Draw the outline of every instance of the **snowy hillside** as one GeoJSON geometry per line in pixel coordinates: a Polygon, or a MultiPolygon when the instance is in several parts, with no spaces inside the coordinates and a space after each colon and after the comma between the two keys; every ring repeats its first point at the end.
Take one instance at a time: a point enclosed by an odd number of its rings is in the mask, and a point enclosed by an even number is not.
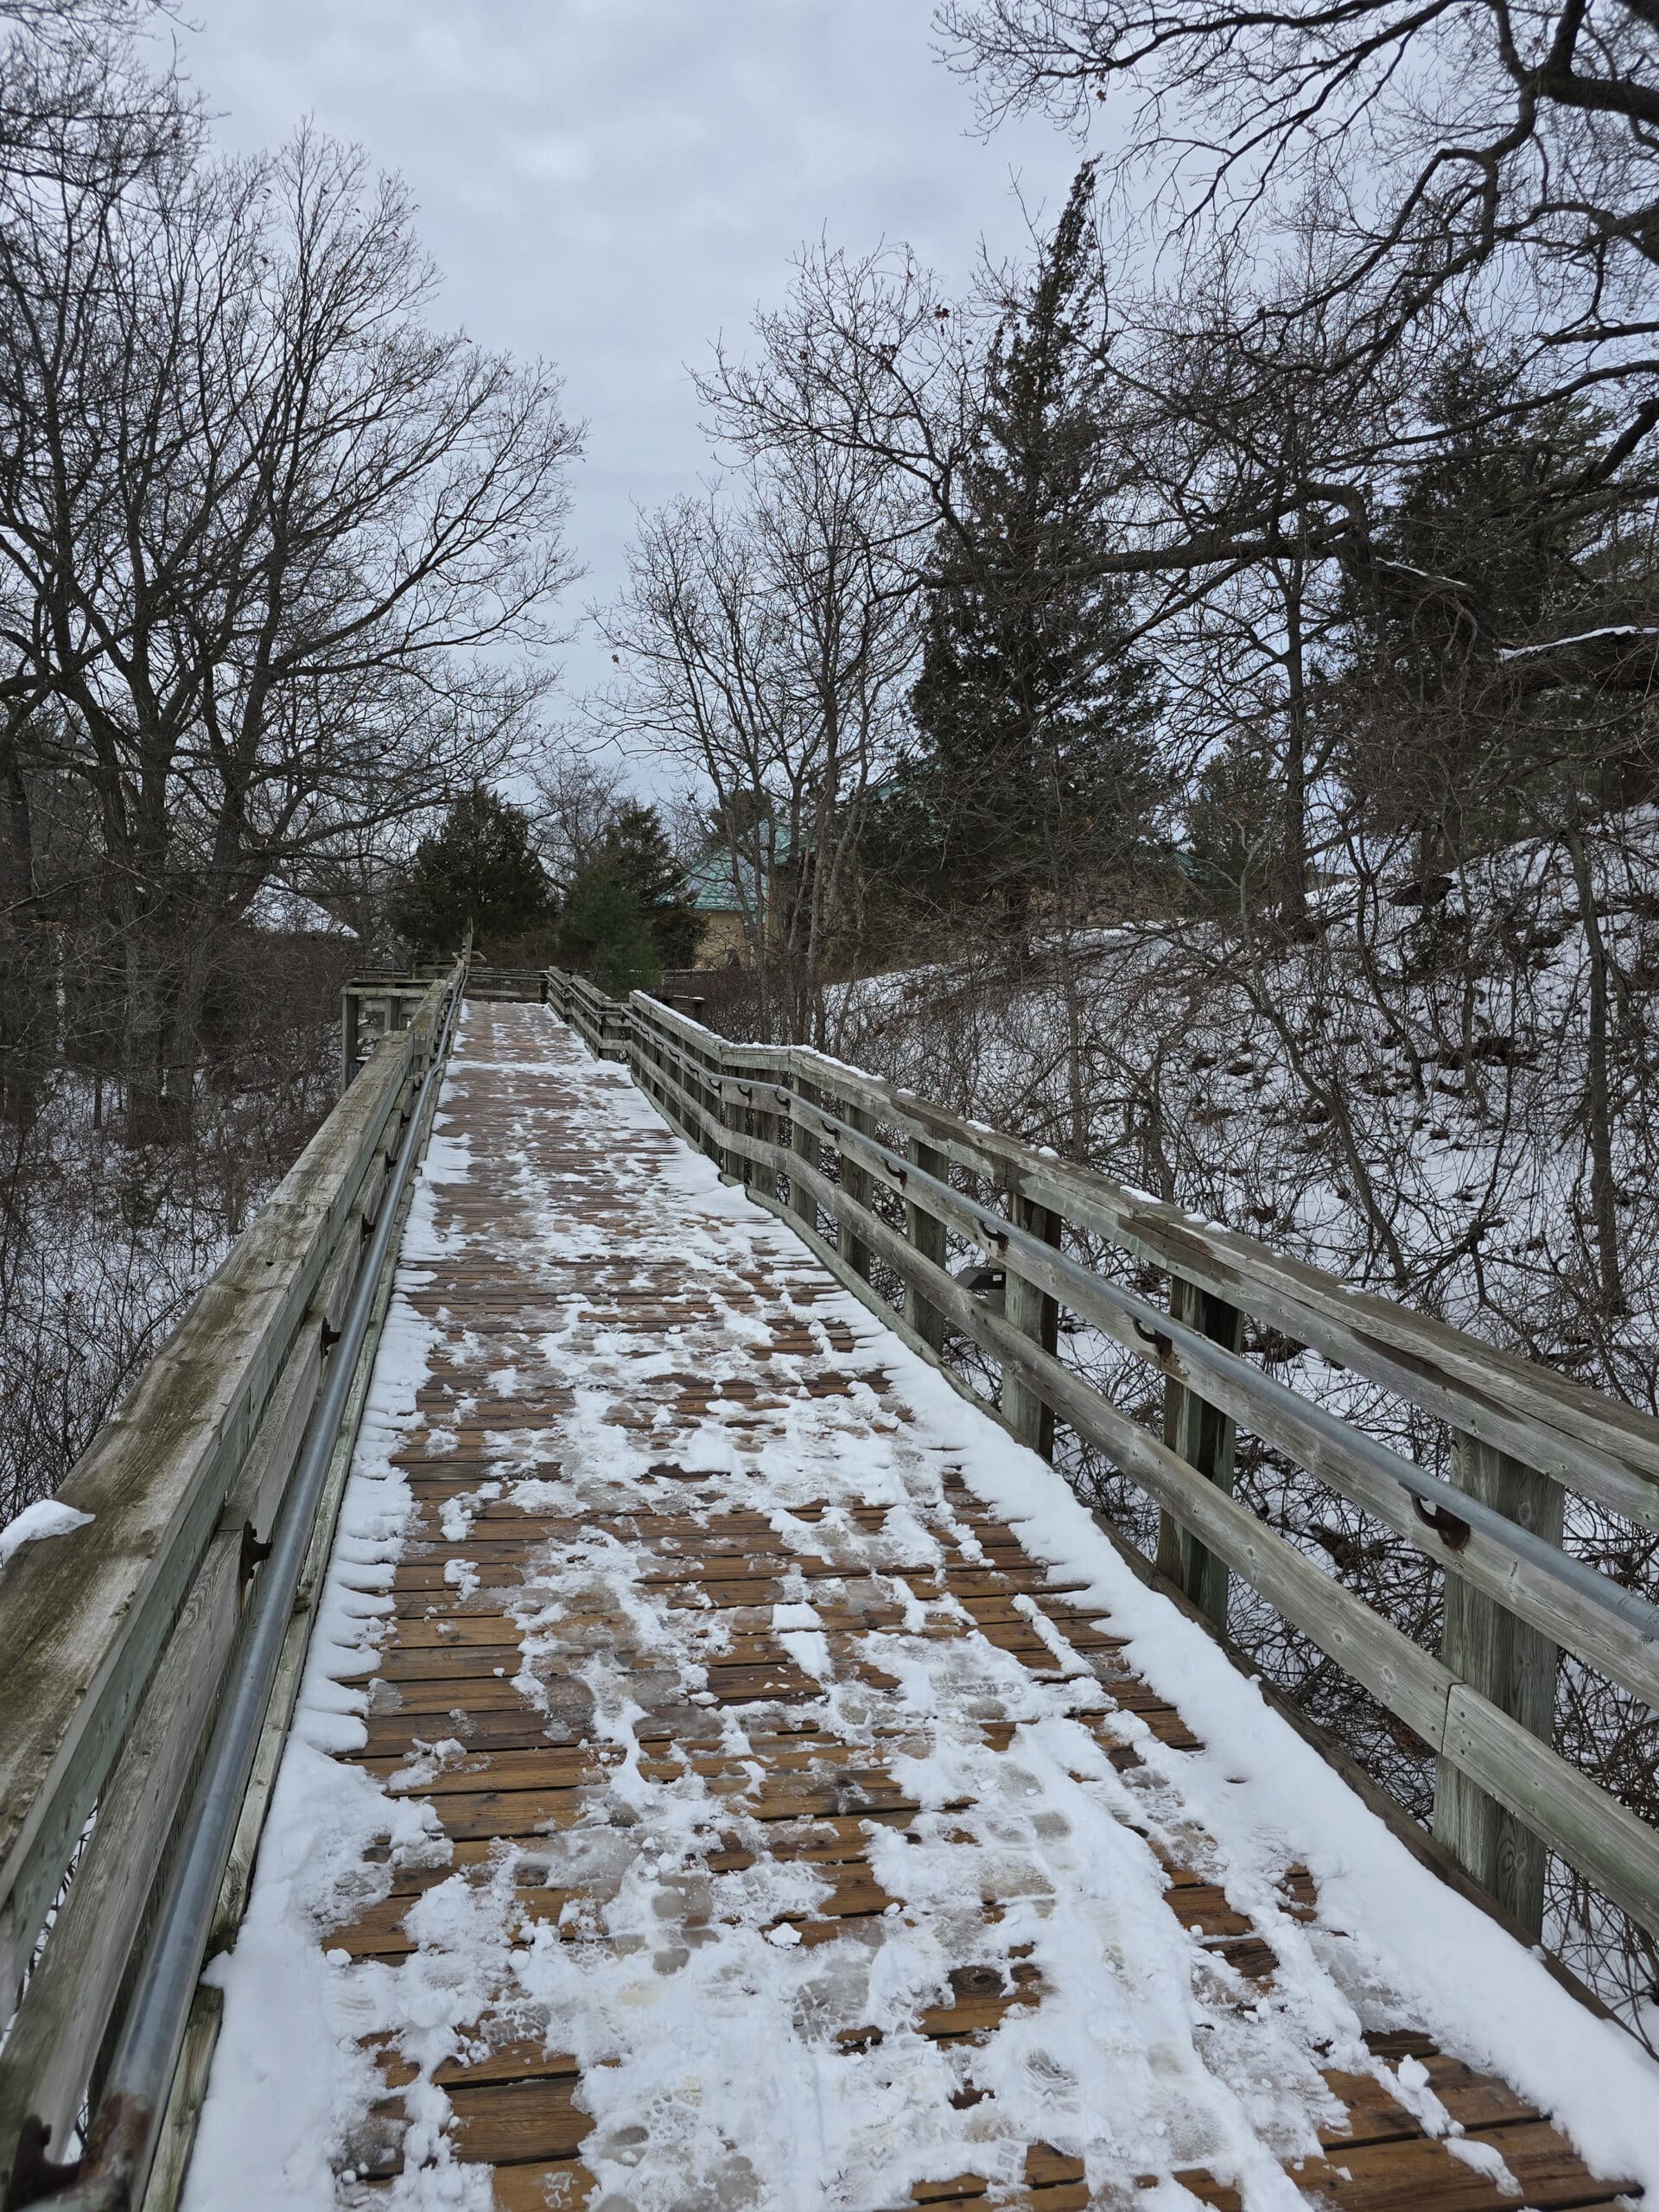
{"type": "MultiPolygon", "coordinates": [[[[886,976],[843,987],[832,1010],[832,1050],[941,1103],[1143,1188],[1653,1411],[1659,1402],[1659,1127],[1650,1098],[1659,967],[1659,825],[1647,810],[1605,826],[1593,842],[1516,845],[1425,885],[1350,870],[1325,886],[1306,932],[1204,915],[1041,942],[1021,969],[987,959],[886,976]]],[[[1246,1437],[1239,1442],[1238,1488],[1262,1516],[1431,1649],[1439,1641],[1440,1573],[1345,1502],[1246,1437]]],[[[1268,1616],[1236,1601],[1232,1634],[1421,1815],[1431,1802],[1432,1762],[1319,1656],[1268,1616]]],[[[1568,1670],[1562,1676],[1559,1746],[1651,1815],[1659,1731],[1648,1710],[1568,1670]]],[[[1447,1471],[1449,1441],[1436,1424],[1301,1347],[1266,1332],[1246,1344],[1267,1366],[1427,1465],[1447,1471]]],[[[1585,1965],[1641,2001],[1658,1965],[1643,1938],[1577,1921],[1586,1899],[1556,1896],[1561,1939],[1585,1965]]],[[[1659,1592],[1659,1542],[1613,1516],[1576,1503],[1569,1544],[1632,1586],[1659,1592]]],[[[1104,1340],[1073,1332],[1065,1353],[1156,1424],[1161,1402],[1158,1379],[1104,1340]]],[[[1072,1471],[1149,1548],[1156,1520],[1139,1491],[1074,1452],[1072,1471]]],[[[1091,1252],[1094,1263],[1135,1274],[1111,1253],[1091,1252]]]]}

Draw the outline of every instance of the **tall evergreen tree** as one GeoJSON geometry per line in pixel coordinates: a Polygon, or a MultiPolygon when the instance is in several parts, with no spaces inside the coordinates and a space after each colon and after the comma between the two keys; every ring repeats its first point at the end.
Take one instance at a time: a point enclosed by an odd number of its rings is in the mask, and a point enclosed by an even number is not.
{"type": "Polygon", "coordinates": [[[1371,823],[1421,832],[1424,870],[1456,861],[1468,847],[1512,836],[1541,802],[1548,814],[1575,788],[1593,803],[1615,803],[1632,772],[1625,798],[1649,796],[1653,767],[1648,706],[1655,677],[1651,626],[1656,594],[1650,505],[1606,483],[1607,423],[1580,399],[1504,411],[1521,378],[1503,351],[1470,349],[1445,363],[1425,395],[1424,416],[1438,436],[1425,459],[1402,474],[1378,521],[1373,555],[1351,578],[1355,698],[1339,765],[1371,823]]]}
{"type": "Polygon", "coordinates": [[[560,960],[594,978],[608,995],[620,999],[634,989],[652,989],[662,978],[663,963],[636,891],[616,862],[601,858],[585,868],[569,889],[560,925],[560,960]]]}
{"type": "Polygon", "coordinates": [[[533,848],[528,816],[478,783],[453,804],[438,830],[421,842],[407,876],[393,903],[392,919],[398,931],[421,952],[450,952],[459,948],[470,918],[480,945],[512,940],[549,918],[554,907],[552,888],[533,848]]]}
{"type": "Polygon", "coordinates": [[[702,932],[702,919],[696,911],[662,823],[654,807],[635,804],[621,810],[606,836],[601,858],[613,867],[633,893],[664,969],[685,969],[694,963],[702,932]]]}
{"type": "Polygon", "coordinates": [[[954,898],[991,902],[1011,932],[1023,938],[1036,895],[1068,896],[1083,879],[1096,884],[1147,830],[1160,790],[1154,732],[1160,702],[1154,671],[1130,652],[1124,588],[1097,573],[1109,531],[1104,507],[1111,454],[1105,297],[1092,251],[1093,162],[1080,168],[1061,217],[1022,296],[1010,305],[990,355],[979,448],[963,479],[958,529],[941,536],[926,612],[923,664],[911,702],[922,742],[922,768],[910,791],[910,814],[926,822],[954,898]]]}
{"type": "Polygon", "coordinates": [[[684,968],[693,961],[703,929],[657,811],[649,805],[632,804],[619,810],[594,856],[569,887],[561,927],[561,957],[595,977],[610,995],[621,997],[630,989],[654,988],[666,969],[684,968]]]}

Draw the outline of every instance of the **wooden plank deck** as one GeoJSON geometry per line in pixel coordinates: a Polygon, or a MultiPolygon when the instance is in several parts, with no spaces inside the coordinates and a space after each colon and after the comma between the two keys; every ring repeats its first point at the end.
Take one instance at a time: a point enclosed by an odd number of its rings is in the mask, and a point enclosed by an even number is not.
{"type": "MultiPolygon", "coordinates": [[[[769,1934],[780,1978],[810,1949],[855,1996],[794,2017],[823,2082],[879,2077],[885,2043],[957,2113],[981,2113],[986,2152],[917,2180],[910,2202],[1018,2202],[1046,2212],[1141,2201],[1159,2175],[1087,2162],[1033,2133],[1011,2149],[997,2132],[998,2039],[1040,2018],[1047,1990],[1039,1942],[1010,1942],[1007,1930],[1051,1875],[994,1836],[1001,1802],[918,1802],[912,1775],[936,1732],[917,1691],[947,1654],[961,1681],[992,1686],[969,1715],[980,1752],[1017,1764],[1033,1720],[1007,1685],[1015,1671],[1105,1754],[1095,1796],[1162,1866],[1161,1942],[1187,1945],[1193,1987],[1192,2067],[1205,2026],[1226,2025],[1236,2075],[1281,2046],[1272,1935],[1233,1905],[1214,1845],[1192,1821],[1172,1850],[1166,1786],[1135,1745],[1193,1745],[1181,1716],[1124,1668],[1110,1622],[1049,1573],[968,1490],[944,1446],[914,1443],[875,1328],[783,1231],[763,1228],[741,1275],[727,1267],[717,1210],[702,1218],[671,1172],[679,1140],[638,1116],[594,1119],[593,1070],[580,1043],[539,1007],[473,1005],[442,1125],[491,1168],[436,1191],[435,1247],[405,1253],[404,1288],[438,1333],[416,1425],[396,1454],[416,1500],[357,1760],[390,1787],[428,1803],[454,1847],[448,1865],[392,1870],[389,1892],[323,1940],[354,1959],[406,1963],[427,1939],[420,1900],[456,1877],[508,1911],[497,1979],[461,2048],[432,2069],[460,2159],[490,2169],[498,2207],[771,2204],[734,2140],[726,2168],[668,2183],[652,2158],[661,2108],[618,2116],[608,2056],[582,2068],[550,1990],[625,1964],[667,1987],[692,1959],[738,1937],[725,1892],[777,1897],[769,1934]],[[871,2023],[888,1947],[929,1939],[949,1964],[899,2031],[871,2023]],[[894,1875],[894,1838],[961,1846],[960,1892],[907,1894],[894,1875]],[[871,1496],[859,1440],[906,1466],[905,1496],[871,1496]],[[661,1943],[649,1951],[621,1901],[652,1882],[661,1943]],[[795,1472],[781,1493],[766,1478],[783,1453],[795,1472]]],[[[1370,2031],[1371,2071],[1308,2063],[1321,2156],[1281,2160],[1308,2201],[1354,2212],[1472,2212],[1611,2203],[1619,2194],[1507,2086],[1398,2024],[1370,2031]],[[1463,2156],[1429,2136],[1383,2077],[1403,2063],[1465,2130],[1463,2156]]],[[[340,2202],[378,2203],[403,2170],[421,2040],[382,2040],[385,2103],[346,2155],[340,2202]]],[[[1236,2208],[1242,2196],[1174,2147],[1166,2167],[1202,2204],[1236,2208]]],[[[1290,1926],[1318,1914],[1306,1871],[1286,1865],[1277,1908],[1290,1926]]]]}

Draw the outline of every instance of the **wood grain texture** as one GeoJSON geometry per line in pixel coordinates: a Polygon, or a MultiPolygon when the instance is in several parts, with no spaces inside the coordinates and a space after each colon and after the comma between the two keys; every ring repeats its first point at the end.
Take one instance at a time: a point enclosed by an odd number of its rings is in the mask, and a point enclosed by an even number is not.
{"type": "MultiPolygon", "coordinates": [[[[743,1815],[744,1840],[711,1839],[698,1878],[706,1885],[760,1860],[813,1868],[823,1887],[791,1921],[804,1947],[880,1942],[892,1899],[874,1872],[873,1847],[923,1819],[903,1764],[917,1726],[892,1668],[896,1644],[982,1646],[1057,1688],[1084,1683],[1074,1713],[1122,1775],[1141,1774],[1141,1730],[1177,1755],[1198,1743],[1179,1713],[1128,1669],[1110,1619],[1036,1559],[946,1464],[925,1566],[886,1507],[860,1499],[855,1466],[834,1493],[791,1507],[785,1543],[763,1490],[737,1504],[699,1476],[696,1444],[706,1420],[756,1459],[813,1408],[845,1404],[855,1366],[871,1425],[906,1423],[904,1403],[835,1307],[831,1279],[808,1258],[758,1265],[741,1289],[741,1324],[753,1383],[661,1357],[674,1332],[715,1325],[692,1259],[676,1269],[641,1257],[614,1186],[584,1195],[578,1166],[597,1135],[560,1126],[557,1033],[503,1006],[474,1011],[465,1117],[474,1159],[486,1153],[509,1100],[532,1174],[443,1202],[444,1255],[412,1294],[443,1333],[416,1428],[398,1451],[416,1501],[358,1759],[383,1782],[429,1805],[455,1853],[445,1869],[396,1872],[385,1895],[324,1940],[357,1957],[397,1961],[419,1942],[409,1910],[435,1878],[490,1879],[510,1853],[522,1926],[561,1929],[605,1892],[569,1877],[556,1840],[594,1817],[621,1754],[588,1692],[594,1660],[630,1687],[643,1784],[692,1777],[743,1815]],[[603,1414],[621,1437],[650,1436],[661,1456],[582,1514],[479,1494],[518,1435],[533,1439],[537,1465],[557,1467],[563,1424],[584,1418],[534,1348],[556,1313],[638,1346],[638,1379],[603,1414]],[[614,1258],[588,1258],[581,1290],[527,1271],[535,1237],[515,1212],[557,1181],[576,1220],[615,1242],[614,1258]],[[858,1740],[842,1738],[821,1689],[772,1624],[772,1605],[809,1590],[832,1681],[865,1685],[870,1703],[858,1740]],[[584,1604],[579,1572],[561,1581],[558,1560],[606,1541],[633,1548],[629,1604],[584,1604]],[[709,1637],[699,1703],[665,1675],[647,1624],[653,1609],[709,1637]],[[558,1599],[527,1651],[513,1593],[531,1586],[558,1599]],[[460,1745],[435,1770],[416,1757],[439,1733],[460,1745]],[[727,1715],[741,1721],[741,1754],[725,1742],[727,1715]]],[[[595,2126],[579,2067],[551,2022],[527,2035],[505,1992],[433,2078],[449,2098],[459,2156],[488,2168],[499,2208],[590,2202],[595,2126]]],[[[1470,2195],[1472,2176],[1368,2074],[1330,2076],[1344,2119],[1324,2131],[1326,2157],[1295,2176],[1310,2201],[1473,2212],[1517,2200],[1470,2195]]],[[[1417,2037],[1408,2042],[1463,2124],[1507,2142],[1539,2205],[1611,2203],[1618,2181],[1598,2181],[1511,2088],[1417,2037]]],[[[1160,1849],[1166,1910],[1200,1974],[1225,1974],[1242,1994],[1274,1986],[1274,1947],[1229,1890],[1197,1821],[1180,1853],[1160,1849]]],[[[918,2005],[912,2027],[932,2044],[970,2052],[1044,2001],[1035,1967],[982,1964],[958,1928],[947,2000],[918,2005]]],[[[1091,2172],[1049,2143],[1031,2141],[1020,2190],[995,2199],[1055,2212],[1132,2198],[1137,2177],[1091,2172]]],[[[380,2050],[386,2097],[342,2202],[377,2203],[401,2167],[403,2097],[415,2075],[394,2035],[380,2050]]],[[[766,1146],[775,1175],[810,1183],[814,1208],[836,1220],[836,1185],[792,1147],[766,1146]]],[[[988,2181],[967,2170],[918,2185],[909,2202],[974,2204],[988,2197],[988,2181]]],[[[1305,1868],[1286,1866],[1281,1910],[1298,1923],[1318,1917],[1319,1897],[1305,1868]]],[[[1020,1723],[986,1716],[984,1745],[1017,1758],[1020,1723]]],[[[1010,1866],[976,1901],[994,1927],[1019,1872],[1010,1866]]],[[[738,1120],[709,1106],[705,1136],[729,1153],[738,1120]]],[[[691,1897],[683,1925],[717,1939],[718,1916],[691,1897]]],[[[648,1143],[632,1135],[639,1205],[649,1205],[648,1143]]],[[[1221,2186],[1197,2174],[1187,2183],[1202,2202],[1229,2202],[1221,2186]]],[[[741,1132],[752,1162],[761,1106],[749,1100],[741,1132]]],[[[882,1257],[888,1252],[861,1211],[842,1214],[882,1257]]],[[[996,1318],[1000,1333],[1042,1359],[1041,1342],[996,1318]]],[[[869,2049],[856,2022],[836,2031],[848,2054],[869,2049]]]]}
{"type": "MultiPolygon", "coordinates": [[[[1646,1929],[1659,1931],[1659,1837],[1640,1819],[1522,1731],[1496,1704],[1469,1687],[1230,1499],[1198,1479],[1187,1464],[1054,1357],[1045,1354],[852,1198],[843,1185],[820,1176],[817,1197],[837,1224],[839,1243],[861,1234],[906,1286],[907,1313],[897,1317],[844,1268],[834,1248],[801,1224],[799,1231],[826,1264],[914,1349],[940,1365],[937,1346],[912,1325],[908,1302],[942,1312],[947,1323],[984,1350],[1143,1487],[1190,1540],[1246,1581],[1516,1821],[1562,1855],[1646,1929]]],[[[1651,1645],[1606,1616],[1587,1621],[1592,1608],[1510,1553],[1488,1560],[1478,1531],[1451,1559],[1531,1618],[1560,1618],[1565,1642],[1603,1655],[1616,1679],[1648,1680],[1656,1662],[1651,1645]]],[[[1417,1541],[1417,1516],[1404,1504],[1370,1496],[1347,1465],[1343,1486],[1417,1541]]],[[[1233,1396],[1230,1381],[1211,1382],[1196,1355],[1182,1355],[1220,1404],[1233,1396]]],[[[1328,1474],[1331,1465],[1311,1444],[1298,1454],[1328,1474]]],[[[949,1195],[931,1192],[936,1208],[949,1210],[949,1195]]],[[[959,1377],[947,1366],[943,1371],[969,1395],[959,1377]]],[[[1272,1435],[1290,1426],[1281,1415],[1272,1435]]],[[[1074,1304],[1091,1302],[1073,1289],[1074,1304]]]]}
{"type": "MultiPolygon", "coordinates": [[[[314,1302],[335,1293],[355,1263],[356,1212],[378,1187],[380,1158],[410,1076],[409,1039],[378,1058],[315,1137],[62,1488],[61,1498],[92,1516],[89,1523],[54,1541],[23,1548],[0,1573],[0,1962],[8,2000],[16,1994],[37,1931],[99,1790],[114,1764],[240,1471],[262,1446],[260,1425],[305,1328],[321,1321],[314,1302]]],[[[291,1461],[292,1425],[284,1415],[257,1490],[262,1508],[276,1494],[291,1461]]]]}

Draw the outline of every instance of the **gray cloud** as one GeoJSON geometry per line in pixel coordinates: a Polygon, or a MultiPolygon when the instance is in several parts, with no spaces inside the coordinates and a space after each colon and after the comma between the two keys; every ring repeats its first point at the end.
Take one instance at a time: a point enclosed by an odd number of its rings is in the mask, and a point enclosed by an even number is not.
{"type": "MultiPolygon", "coordinates": [[[[684,371],[720,330],[740,333],[758,302],[780,296],[791,253],[821,233],[856,248],[902,238],[955,280],[966,279],[982,233],[996,252],[1014,248],[1024,232],[1010,177],[1030,200],[1054,206],[1077,158],[1075,147],[1044,124],[1005,130],[988,144],[971,135],[971,94],[933,58],[928,0],[208,0],[185,54],[231,147],[272,144],[305,115],[404,175],[421,205],[421,235],[446,275],[442,312],[486,344],[552,359],[564,373],[569,411],[589,423],[588,456],[575,486],[575,539],[588,572],[580,599],[605,599],[619,582],[633,511],[691,487],[708,465],[684,371]]],[[[582,639],[563,656],[568,685],[578,690],[609,664],[582,639]]]]}

